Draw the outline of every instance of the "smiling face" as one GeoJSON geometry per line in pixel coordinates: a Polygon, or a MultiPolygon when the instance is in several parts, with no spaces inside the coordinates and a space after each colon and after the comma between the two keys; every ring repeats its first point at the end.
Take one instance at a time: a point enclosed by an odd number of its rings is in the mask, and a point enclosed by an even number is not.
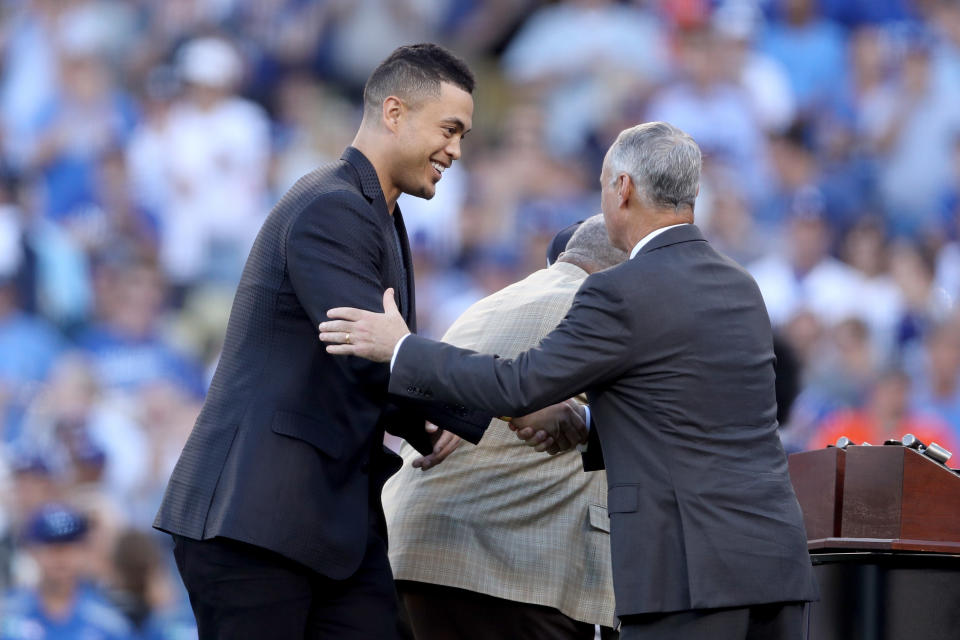
{"type": "Polygon", "coordinates": [[[450,83],[442,83],[439,97],[427,97],[416,104],[403,104],[402,114],[397,123],[391,174],[394,185],[402,192],[426,199],[432,198],[443,173],[461,154],[461,141],[472,126],[473,100],[469,93],[450,83]]]}

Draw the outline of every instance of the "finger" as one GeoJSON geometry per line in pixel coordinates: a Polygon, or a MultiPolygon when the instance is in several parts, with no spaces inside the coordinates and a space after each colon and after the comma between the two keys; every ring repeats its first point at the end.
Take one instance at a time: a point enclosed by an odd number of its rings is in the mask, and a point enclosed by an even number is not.
{"type": "Polygon", "coordinates": [[[437,453],[443,450],[447,446],[448,446],[452,439],[456,438],[455,435],[445,430],[438,438],[433,447],[433,452],[437,453]]]}
{"type": "Polygon", "coordinates": [[[438,431],[439,427],[429,421],[425,423],[425,429],[427,433],[434,433],[438,431]]]}
{"type": "Polygon", "coordinates": [[[531,427],[524,427],[516,432],[518,439],[524,440],[528,440],[535,435],[537,431],[531,427]]]}
{"type": "Polygon", "coordinates": [[[319,323],[318,328],[321,333],[342,332],[354,331],[356,328],[356,322],[345,320],[329,320],[319,323]]]}
{"type": "Polygon", "coordinates": [[[416,460],[412,463],[415,468],[419,468],[425,471],[429,469],[434,465],[434,461],[433,454],[422,457],[416,460]]]}
{"type": "Polygon", "coordinates": [[[328,310],[326,315],[330,319],[338,319],[352,321],[356,321],[361,319],[369,312],[364,310],[350,307],[339,307],[328,310]]]}
{"type": "Polygon", "coordinates": [[[427,469],[434,465],[434,458],[432,453],[427,455],[419,457],[412,462],[412,466],[415,468],[427,469]]]}
{"type": "Polygon", "coordinates": [[[535,446],[534,450],[538,452],[545,452],[550,446],[554,444],[554,440],[552,437],[548,437],[545,441],[535,446]]]}
{"type": "Polygon", "coordinates": [[[332,355],[343,355],[347,356],[352,355],[357,355],[357,350],[356,345],[348,344],[328,344],[326,347],[326,352],[332,355]]]}
{"type": "Polygon", "coordinates": [[[459,437],[453,436],[441,447],[440,451],[435,451],[433,455],[436,459],[437,463],[441,462],[453,453],[460,445],[462,441],[459,437]]]}
{"type": "Polygon", "coordinates": [[[538,430],[531,438],[527,439],[526,444],[529,446],[535,447],[538,446],[544,442],[549,439],[552,440],[552,439],[547,432],[542,430],[538,430]]]}
{"type": "Polygon", "coordinates": [[[320,341],[335,344],[350,344],[354,342],[351,333],[347,332],[320,332],[319,337],[320,341]]]}
{"type": "Polygon", "coordinates": [[[393,288],[388,288],[384,291],[383,300],[383,309],[385,314],[395,313],[400,314],[394,298],[394,292],[393,288]]]}

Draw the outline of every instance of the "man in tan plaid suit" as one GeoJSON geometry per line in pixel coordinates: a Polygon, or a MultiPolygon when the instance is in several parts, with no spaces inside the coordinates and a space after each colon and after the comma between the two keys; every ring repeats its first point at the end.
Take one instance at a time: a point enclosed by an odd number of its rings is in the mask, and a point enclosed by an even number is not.
{"type": "MultiPolygon", "coordinates": [[[[594,625],[614,625],[614,600],[611,573],[605,472],[585,473],[576,449],[551,457],[536,452],[519,440],[503,421],[494,419],[477,446],[463,443],[438,467],[423,472],[410,466],[419,454],[405,442],[400,451],[407,463],[384,487],[383,499],[390,539],[390,561],[417,640],[488,638],[531,639],[594,639],[594,625]]],[[[589,218],[577,229],[556,263],[472,305],[449,329],[442,340],[458,346],[510,358],[534,346],[562,320],[586,275],[622,262],[627,254],[610,246],[602,215],[589,218]]]]}

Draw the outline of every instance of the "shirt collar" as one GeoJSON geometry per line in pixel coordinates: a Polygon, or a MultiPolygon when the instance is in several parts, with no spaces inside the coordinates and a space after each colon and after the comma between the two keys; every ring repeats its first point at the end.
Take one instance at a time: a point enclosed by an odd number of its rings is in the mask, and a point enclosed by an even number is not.
{"type": "Polygon", "coordinates": [[[548,268],[562,273],[568,276],[577,277],[582,277],[588,274],[581,266],[562,260],[557,260],[548,268]]]}
{"type": "Polygon", "coordinates": [[[630,254],[630,259],[634,258],[644,246],[657,236],[666,231],[690,223],[679,223],[679,224],[667,226],[655,230],[649,233],[645,236],[635,245],[630,254]]]}

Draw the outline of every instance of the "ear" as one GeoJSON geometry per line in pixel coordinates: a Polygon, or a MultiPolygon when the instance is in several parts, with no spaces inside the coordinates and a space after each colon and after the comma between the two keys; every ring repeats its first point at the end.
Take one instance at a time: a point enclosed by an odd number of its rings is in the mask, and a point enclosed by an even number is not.
{"type": "Polygon", "coordinates": [[[631,177],[625,173],[618,176],[618,183],[617,187],[618,199],[618,204],[621,206],[626,206],[629,202],[630,198],[634,191],[634,186],[631,177]]]}
{"type": "Polygon", "coordinates": [[[392,132],[396,133],[398,129],[400,120],[401,120],[406,110],[404,103],[398,97],[391,95],[384,100],[382,107],[382,117],[384,125],[392,132]]]}

